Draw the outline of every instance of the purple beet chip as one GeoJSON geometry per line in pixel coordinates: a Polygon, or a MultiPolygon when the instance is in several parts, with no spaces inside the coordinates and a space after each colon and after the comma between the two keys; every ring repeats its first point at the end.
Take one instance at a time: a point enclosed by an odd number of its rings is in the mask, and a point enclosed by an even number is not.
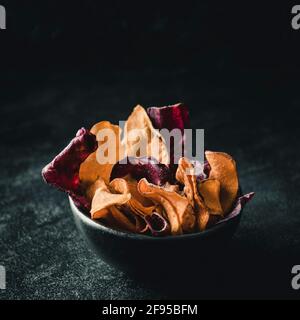
{"type": "MultiPolygon", "coordinates": [[[[177,162],[181,157],[185,155],[186,150],[184,145],[185,141],[184,129],[190,129],[190,124],[189,111],[187,106],[181,103],[176,104],[168,106],[160,107],[151,107],[147,108],[147,112],[150,119],[154,127],[159,130],[166,129],[170,131],[174,129],[179,129],[181,132],[181,139],[176,143],[171,141],[171,144],[169,148],[170,162],[170,166],[174,183],[175,179],[175,175],[177,167],[177,162]]],[[[162,133],[163,137],[164,135],[163,131],[162,133]]]]}
{"type": "Polygon", "coordinates": [[[97,145],[96,137],[85,128],[81,128],[66,148],[59,153],[50,163],[43,168],[42,172],[42,176],[45,182],[52,185],[60,190],[68,193],[72,198],[78,207],[89,210],[90,205],[81,191],[79,177],[79,169],[82,162],[93,152],[97,149],[97,145]]]}
{"type": "Polygon", "coordinates": [[[138,158],[131,157],[127,157],[123,159],[116,164],[114,166],[112,170],[110,180],[117,178],[121,178],[129,174],[135,179],[138,180],[145,178],[151,183],[160,186],[171,180],[170,171],[169,167],[163,164],[159,163],[154,159],[144,157],[138,158]]]}
{"type": "Polygon", "coordinates": [[[161,236],[167,233],[169,226],[165,218],[160,215],[159,213],[155,212],[154,212],[150,215],[148,215],[144,217],[145,223],[146,221],[147,226],[150,230],[153,236],[161,236]]]}
{"type": "Polygon", "coordinates": [[[190,128],[189,112],[188,107],[181,103],[176,104],[168,106],[160,107],[151,107],[147,108],[147,113],[151,120],[153,125],[156,129],[160,129],[165,128],[169,130],[176,129],[180,129],[183,133],[183,129],[190,128]]]}

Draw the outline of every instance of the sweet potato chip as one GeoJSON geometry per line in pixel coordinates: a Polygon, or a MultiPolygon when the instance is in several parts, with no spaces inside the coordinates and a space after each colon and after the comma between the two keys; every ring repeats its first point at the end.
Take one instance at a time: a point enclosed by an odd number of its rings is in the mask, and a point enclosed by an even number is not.
{"type": "Polygon", "coordinates": [[[87,200],[88,198],[91,202],[93,198],[97,189],[106,190],[108,190],[106,185],[103,179],[102,178],[98,178],[96,181],[87,188],[86,192],[87,200]]]}
{"type": "Polygon", "coordinates": [[[121,129],[116,125],[111,124],[109,121],[102,121],[92,126],[91,132],[96,135],[98,142],[98,149],[94,152],[81,164],[79,172],[79,177],[82,184],[88,186],[95,182],[99,177],[103,179],[105,183],[109,183],[110,176],[113,166],[119,159],[124,157],[124,151],[120,141],[121,129]],[[99,157],[97,160],[97,152],[100,157],[103,151],[103,162],[107,163],[99,163],[99,157]],[[109,139],[113,139],[113,144],[111,141],[107,141],[109,135],[109,139]],[[99,138],[103,141],[99,141],[99,138]],[[105,161],[104,158],[104,153],[105,155],[105,161]],[[105,137],[106,133],[108,135],[105,137]],[[102,135],[103,137],[98,137],[102,135]]]}
{"type": "Polygon", "coordinates": [[[134,213],[143,217],[152,214],[156,207],[153,203],[153,202],[146,198],[141,195],[137,190],[137,182],[135,181],[128,181],[124,179],[120,178],[117,178],[110,182],[110,186],[114,192],[119,193],[124,193],[122,194],[130,193],[131,197],[129,201],[125,204],[126,208],[134,213]]]}
{"type": "Polygon", "coordinates": [[[206,151],[205,154],[207,160],[211,168],[209,179],[217,179],[220,183],[220,197],[223,210],[223,213],[226,214],[231,210],[237,196],[239,184],[238,179],[237,171],[235,162],[231,156],[225,153],[219,152],[206,151]]]}
{"type": "Polygon", "coordinates": [[[115,227],[119,229],[123,229],[132,232],[136,232],[137,230],[136,222],[131,221],[121,210],[114,205],[110,207],[110,211],[114,219],[114,225],[111,225],[111,227],[115,227]]]}
{"type": "Polygon", "coordinates": [[[193,165],[187,158],[184,157],[179,159],[178,167],[176,173],[176,179],[184,185],[184,192],[190,204],[193,208],[195,212],[198,216],[198,222],[200,230],[204,230],[207,222],[208,222],[209,215],[203,201],[199,195],[197,187],[197,177],[195,174],[195,169],[193,165]]]}
{"type": "Polygon", "coordinates": [[[131,198],[131,194],[130,193],[118,194],[114,194],[110,192],[108,188],[107,189],[103,188],[98,188],[96,191],[94,196],[92,200],[91,211],[90,210],[92,219],[95,219],[103,217],[107,212],[110,207],[116,205],[121,205],[127,202],[131,198]]]}
{"type": "Polygon", "coordinates": [[[165,164],[169,164],[169,156],[168,151],[163,138],[159,132],[154,128],[145,110],[141,105],[136,106],[126,122],[124,130],[124,136],[123,143],[126,147],[126,152],[127,156],[138,158],[141,157],[150,157],[156,159],[160,163],[165,164]]]}
{"type": "Polygon", "coordinates": [[[225,217],[219,221],[218,222],[218,223],[222,223],[234,218],[235,217],[239,215],[246,204],[254,197],[255,193],[253,192],[252,192],[245,195],[239,197],[235,203],[231,212],[225,217]]]}
{"type": "Polygon", "coordinates": [[[208,207],[210,214],[217,215],[222,215],[223,211],[220,200],[220,183],[218,180],[214,179],[209,179],[198,182],[198,188],[199,192],[203,199],[206,206],[208,207]]]}
{"type": "Polygon", "coordinates": [[[204,231],[207,228],[210,217],[210,215],[208,211],[209,210],[203,210],[201,214],[198,215],[197,220],[198,227],[200,231],[204,231]]]}
{"type": "Polygon", "coordinates": [[[138,186],[138,191],[144,196],[159,204],[163,207],[166,214],[168,218],[170,225],[172,234],[180,234],[184,232],[190,232],[194,230],[195,221],[195,217],[192,211],[188,200],[184,197],[175,192],[165,190],[161,187],[151,184],[144,178],[139,181],[138,186]]]}

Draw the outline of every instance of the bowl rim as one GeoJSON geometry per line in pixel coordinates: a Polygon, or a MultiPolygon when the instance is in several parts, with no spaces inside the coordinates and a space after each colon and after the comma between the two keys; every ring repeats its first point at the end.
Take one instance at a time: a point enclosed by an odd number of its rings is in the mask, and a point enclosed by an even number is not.
{"type": "Polygon", "coordinates": [[[101,231],[118,237],[125,238],[129,238],[138,240],[151,241],[170,241],[168,240],[176,241],[184,239],[188,239],[197,237],[201,237],[205,238],[222,230],[227,228],[238,220],[240,219],[243,210],[236,216],[231,219],[216,225],[211,228],[204,231],[178,235],[174,236],[172,235],[160,237],[156,237],[149,235],[140,234],[123,231],[114,229],[107,227],[99,222],[96,221],[87,216],[87,215],[77,208],[70,196],[68,196],[70,205],[72,211],[74,216],[78,216],[83,222],[89,225],[94,228],[101,230],[101,231]]]}

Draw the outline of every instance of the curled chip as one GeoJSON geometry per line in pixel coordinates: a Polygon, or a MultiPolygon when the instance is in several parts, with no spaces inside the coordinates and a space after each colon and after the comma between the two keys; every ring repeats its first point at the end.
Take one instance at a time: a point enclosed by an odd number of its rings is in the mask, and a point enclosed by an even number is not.
{"type": "Polygon", "coordinates": [[[175,192],[167,191],[162,187],[157,186],[150,183],[144,178],[139,181],[138,186],[138,190],[143,196],[148,198],[155,202],[163,207],[169,221],[172,234],[180,234],[184,232],[190,232],[194,230],[195,218],[188,200],[186,198],[175,192]]]}
{"type": "Polygon", "coordinates": [[[166,183],[171,180],[171,175],[169,167],[164,164],[160,163],[153,159],[143,157],[139,158],[127,157],[126,159],[122,159],[121,161],[114,165],[111,173],[110,180],[121,177],[124,177],[128,175],[137,180],[145,177],[149,182],[158,185],[162,185],[166,183]]]}
{"type": "Polygon", "coordinates": [[[163,138],[159,132],[153,126],[145,110],[142,106],[138,105],[134,109],[125,124],[123,144],[126,146],[126,152],[127,156],[134,157],[144,157],[148,158],[150,157],[155,159],[159,162],[166,165],[169,164],[169,156],[168,151],[163,138]]]}
{"type": "Polygon", "coordinates": [[[208,207],[210,214],[217,215],[222,215],[223,211],[220,200],[220,183],[218,180],[214,179],[209,179],[201,181],[198,184],[198,189],[200,194],[204,200],[205,205],[208,207]]]}
{"type": "Polygon", "coordinates": [[[124,151],[120,141],[121,129],[116,125],[111,124],[109,121],[102,121],[92,126],[91,132],[97,137],[98,143],[98,149],[94,152],[81,164],[79,172],[79,177],[82,184],[88,186],[93,183],[99,178],[102,178],[108,184],[112,168],[119,159],[124,157],[124,151]]]}
{"type": "MultiPolygon", "coordinates": [[[[144,217],[145,220],[148,228],[149,228],[153,236],[161,236],[166,235],[168,234],[170,230],[167,220],[160,214],[156,212],[154,212],[150,215],[148,215],[144,217]]],[[[146,231],[145,229],[144,233],[146,231]]]]}
{"type": "Polygon", "coordinates": [[[142,217],[152,214],[156,207],[153,202],[148,199],[144,197],[138,192],[137,187],[137,181],[128,181],[121,178],[117,178],[110,182],[110,187],[115,193],[126,194],[130,193],[131,197],[126,204],[124,204],[125,208],[133,213],[142,217]]]}
{"type": "Polygon", "coordinates": [[[89,210],[90,205],[85,196],[81,187],[78,172],[81,164],[90,154],[96,150],[97,146],[96,137],[85,128],[81,128],[66,148],[62,151],[47,165],[42,169],[42,176],[46,183],[50,184],[59,189],[69,194],[72,198],[77,206],[84,209],[89,210]]]}
{"type": "Polygon", "coordinates": [[[92,219],[96,219],[101,218],[112,208],[109,207],[116,205],[121,205],[126,203],[131,198],[131,194],[129,193],[117,194],[111,193],[109,189],[105,186],[103,184],[101,188],[100,186],[96,191],[92,200],[91,211],[90,210],[92,219]]]}
{"type": "Polygon", "coordinates": [[[238,182],[238,178],[235,161],[233,160],[231,156],[225,153],[219,152],[206,151],[205,154],[207,160],[211,168],[209,179],[217,179],[220,183],[220,196],[223,212],[225,215],[231,210],[234,203],[237,197],[239,183],[238,182]]]}
{"type": "Polygon", "coordinates": [[[197,187],[197,178],[195,174],[195,170],[194,166],[187,158],[183,157],[179,161],[178,167],[176,173],[176,179],[184,185],[184,192],[191,206],[193,207],[194,211],[198,217],[198,225],[200,230],[204,230],[209,218],[209,214],[203,202],[203,201],[199,195],[197,187]]]}

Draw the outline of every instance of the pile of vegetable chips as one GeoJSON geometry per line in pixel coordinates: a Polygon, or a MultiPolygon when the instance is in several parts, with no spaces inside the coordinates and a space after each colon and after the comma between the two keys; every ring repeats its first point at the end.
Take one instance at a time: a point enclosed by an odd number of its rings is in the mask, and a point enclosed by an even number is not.
{"type": "Polygon", "coordinates": [[[231,156],[222,152],[205,151],[205,162],[188,160],[185,154],[186,141],[184,130],[190,127],[188,108],[183,103],[164,107],[151,107],[146,110],[140,105],[136,106],[126,121],[123,132],[118,125],[105,121],[98,122],[89,130],[83,128],[78,131],[67,147],[52,160],[42,171],[42,176],[46,182],[69,194],[76,206],[82,211],[90,215],[91,219],[96,219],[108,227],[130,232],[156,236],[177,235],[187,233],[200,232],[217,224],[223,223],[239,214],[246,203],[253,197],[254,193],[241,195],[236,164],[231,156]],[[167,144],[161,129],[171,131],[175,129],[181,133],[180,137],[170,145],[167,144]],[[175,153],[182,152],[182,156],[176,161],[175,153]]]}

